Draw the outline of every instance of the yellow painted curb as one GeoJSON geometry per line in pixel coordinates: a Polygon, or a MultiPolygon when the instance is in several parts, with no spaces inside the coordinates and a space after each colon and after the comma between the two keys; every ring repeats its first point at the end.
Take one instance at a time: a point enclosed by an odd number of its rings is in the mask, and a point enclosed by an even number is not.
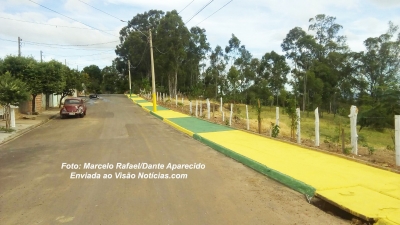
{"type": "Polygon", "coordinates": [[[164,118],[168,119],[172,118],[176,118],[191,117],[187,115],[182,113],[177,112],[170,110],[160,110],[156,112],[154,112],[152,113],[156,114],[161,117],[164,118]]]}
{"type": "Polygon", "coordinates": [[[147,106],[153,106],[153,103],[149,102],[145,102],[147,103],[140,103],[140,104],[142,107],[147,106]]]}
{"type": "Polygon", "coordinates": [[[151,111],[143,106],[142,107],[145,111],[149,112],[151,111]]]}
{"type": "Polygon", "coordinates": [[[194,133],[178,125],[167,119],[163,119],[163,121],[176,129],[182,132],[187,134],[192,137],[193,137],[193,135],[194,133]]]}

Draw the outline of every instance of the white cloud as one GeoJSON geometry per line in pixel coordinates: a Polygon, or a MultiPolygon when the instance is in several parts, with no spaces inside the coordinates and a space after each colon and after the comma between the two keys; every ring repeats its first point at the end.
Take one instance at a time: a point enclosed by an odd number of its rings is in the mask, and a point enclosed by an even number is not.
{"type": "Polygon", "coordinates": [[[375,5],[379,5],[378,6],[387,8],[388,7],[400,7],[400,2],[397,0],[371,0],[375,5]]]}
{"type": "MultiPolygon", "coordinates": [[[[236,35],[246,47],[255,57],[259,57],[273,50],[280,53],[281,49],[280,45],[288,32],[296,26],[301,27],[308,32],[309,19],[319,14],[324,14],[337,17],[337,23],[343,26],[342,34],[348,36],[348,43],[352,50],[358,51],[363,50],[363,42],[366,38],[377,36],[387,31],[387,21],[392,20],[395,24],[400,25],[400,16],[396,7],[400,6],[400,1],[380,0],[363,1],[359,0],[305,0],[301,1],[285,0],[250,0],[244,1],[234,0],[220,11],[200,24],[199,26],[206,29],[208,41],[213,48],[218,45],[224,48],[228,43],[232,33],[236,35]]],[[[0,0],[0,16],[8,18],[51,24],[57,27],[0,19],[0,38],[14,40],[19,36],[26,40],[45,43],[71,44],[79,44],[98,43],[118,40],[118,38],[96,30],[63,28],[62,26],[87,27],[25,0],[0,0]]],[[[119,31],[125,24],[76,0],[64,0],[61,4],[50,0],[34,0],[50,8],[93,27],[109,32],[118,36],[119,31]]],[[[141,0],[81,0],[110,14],[123,19],[130,19],[137,14],[153,9],[168,11],[175,9],[180,11],[193,0],[176,0],[172,1],[158,0],[145,1],[141,0]]],[[[115,55],[112,51],[118,43],[113,43],[102,46],[95,46],[99,50],[110,49],[111,52],[87,57],[64,57],[70,55],[85,55],[99,53],[99,51],[64,49],[58,49],[41,46],[25,45],[22,50],[23,54],[38,57],[40,50],[44,51],[47,60],[54,57],[62,61],[66,58],[69,64],[75,63],[80,66],[84,65],[97,64],[102,67],[110,64],[115,55]]],[[[230,0],[214,1],[187,24],[189,28],[202,21],[230,0]]],[[[210,1],[208,0],[196,0],[180,14],[184,23],[188,20],[205,5],[210,1]]],[[[0,41],[0,57],[10,54],[16,54],[17,43],[0,41]]]]}
{"type": "MultiPolygon", "coordinates": [[[[87,5],[78,0],[67,0],[64,5],[64,8],[69,11],[72,12],[74,12],[74,14],[80,13],[85,14],[90,12],[91,10],[91,8],[87,5]]],[[[85,0],[83,1],[89,4],[90,4],[90,2],[89,0],[85,0]]]]}

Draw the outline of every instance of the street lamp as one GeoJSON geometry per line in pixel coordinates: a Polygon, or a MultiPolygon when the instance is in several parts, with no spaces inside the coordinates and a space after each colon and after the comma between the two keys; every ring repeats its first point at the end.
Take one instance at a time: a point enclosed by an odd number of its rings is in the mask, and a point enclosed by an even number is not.
{"type": "Polygon", "coordinates": [[[155,79],[154,66],[153,53],[152,38],[151,29],[149,29],[149,40],[150,44],[151,62],[152,80],[152,96],[153,108],[153,112],[155,112],[157,111],[156,98],[155,79]]]}
{"type": "Polygon", "coordinates": [[[130,95],[130,99],[131,97],[132,92],[131,87],[131,80],[130,65],[130,60],[128,60],[128,64],[129,78],[129,83],[130,95]]]}

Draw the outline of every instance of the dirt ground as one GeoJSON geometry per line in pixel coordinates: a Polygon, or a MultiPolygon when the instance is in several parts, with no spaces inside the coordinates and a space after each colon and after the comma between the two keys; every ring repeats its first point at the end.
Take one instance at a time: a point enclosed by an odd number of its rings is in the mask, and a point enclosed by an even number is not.
{"type": "MultiPolygon", "coordinates": [[[[311,148],[317,150],[329,152],[335,154],[351,159],[360,160],[371,165],[390,170],[394,172],[400,173],[400,166],[396,166],[395,159],[395,151],[384,149],[378,149],[373,152],[373,154],[370,154],[367,147],[363,147],[359,143],[358,148],[358,155],[348,154],[342,152],[341,144],[320,140],[320,147],[314,147],[314,140],[309,139],[306,137],[302,137],[302,146],[311,148]]],[[[224,116],[225,122],[222,119],[223,115],[219,112],[220,106],[215,104],[215,110],[212,109],[213,105],[211,107],[211,113],[210,120],[207,119],[207,106],[204,100],[202,103],[202,116],[198,115],[199,118],[218,124],[229,126],[229,115],[226,111],[224,116]]],[[[181,104],[176,107],[175,102],[163,102],[159,101],[158,104],[178,112],[184,113],[188,115],[190,114],[189,102],[185,99],[184,106],[181,104]]],[[[232,121],[232,127],[238,129],[247,131],[247,125],[246,120],[242,118],[234,117],[232,121]]],[[[270,124],[276,122],[271,119],[263,119],[262,124],[261,135],[268,137],[270,137],[270,124]]],[[[279,140],[292,143],[297,144],[296,139],[290,137],[290,133],[284,132],[280,132],[277,138],[279,140]]],[[[256,120],[250,120],[249,125],[249,132],[258,133],[258,124],[256,120]]],[[[281,130],[291,130],[287,127],[282,127],[281,130]]],[[[195,104],[192,107],[193,113],[195,109],[195,104]]],[[[351,147],[346,145],[346,148],[351,147]]]]}

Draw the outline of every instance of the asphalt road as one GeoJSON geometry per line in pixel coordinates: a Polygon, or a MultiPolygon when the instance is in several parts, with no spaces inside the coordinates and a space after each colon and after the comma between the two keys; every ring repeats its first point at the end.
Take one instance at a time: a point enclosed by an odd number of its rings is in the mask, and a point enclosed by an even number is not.
{"type": "Polygon", "coordinates": [[[83,118],[55,119],[13,141],[0,146],[0,224],[171,224],[348,224],[348,222],[330,215],[307,203],[304,196],[281,185],[177,131],[144,111],[122,95],[104,95],[101,99],[89,101],[87,115],[83,118]],[[144,163],[164,165],[164,169],[116,169],[117,163],[132,164],[144,163]],[[187,164],[200,163],[204,165],[205,169],[165,169],[170,164],[187,164]],[[187,176],[187,179],[158,179],[142,178],[150,173],[187,176]],[[99,174],[102,179],[70,179],[73,172],[77,174],[99,174]],[[113,169],[83,169],[85,163],[113,165],[113,169]],[[135,175],[135,179],[117,179],[115,175],[120,173],[135,175]],[[78,165],[79,169],[62,168],[63,163],[78,165]],[[104,174],[112,174],[112,179],[103,178],[104,174]]]}

